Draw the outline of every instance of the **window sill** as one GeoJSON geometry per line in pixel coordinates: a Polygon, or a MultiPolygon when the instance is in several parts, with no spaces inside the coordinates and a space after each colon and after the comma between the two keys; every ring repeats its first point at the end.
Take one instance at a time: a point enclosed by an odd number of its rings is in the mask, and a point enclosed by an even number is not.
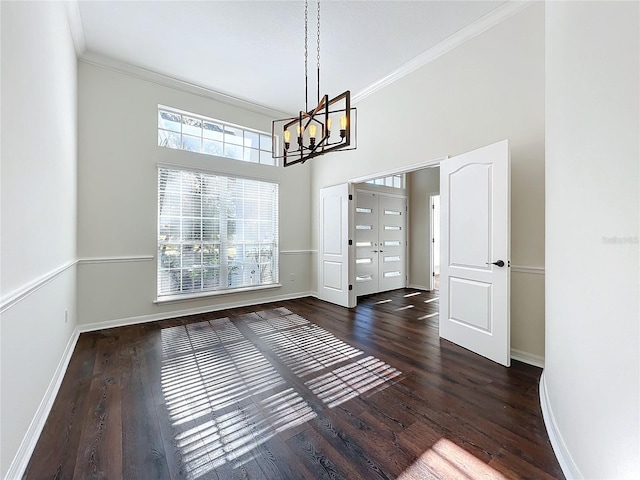
{"type": "Polygon", "coordinates": [[[251,287],[245,287],[196,293],[179,295],[164,296],[156,299],[153,303],[158,304],[174,303],[181,302],[199,300],[211,297],[241,293],[248,293],[279,288],[283,286],[279,284],[273,284],[251,287]]]}

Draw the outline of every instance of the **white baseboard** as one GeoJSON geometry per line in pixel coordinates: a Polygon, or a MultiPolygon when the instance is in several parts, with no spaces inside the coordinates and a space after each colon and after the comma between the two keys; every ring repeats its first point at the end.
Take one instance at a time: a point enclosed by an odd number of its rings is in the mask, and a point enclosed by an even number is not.
{"type": "Polygon", "coordinates": [[[64,352],[51,381],[26,433],[10,466],[5,476],[5,480],[10,480],[22,478],[41,434],[58,392],[77,342],[80,332],[76,326],[65,348],[64,352]]]}
{"type": "Polygon", "coordinates": [[[556,423],[549,400],[546,384],[546,378],[543,370],[540,382],[539,391],[541,408],[545,425],[552,447],[564,474],[567,479],[582,479],[584,478],[574,461],[565,443],[556,423]]]}
{"type": "Polygon", "coordinates": [[[187,309],[170,311],[153,314],[110,320],[85,324],[79,324],[78,328],[81,333],[105,329],[151,322],[186,316],[212,312],[234,308],[249,306],[301,298],[308,296],[316,296],[315,292],[298,292],[298,293],[274,296],[257,300],[242,300],[187,309]]]}
{"type": "Polygon", "coordinates": [[[429,288],[422,285],[414,284],[409,284],[408,283],[407,288],[411,288],[426,291],[430,291],[430,289],[429,288]]]}
{"type": "Polygon", "coordinates": [[[515,349],[511,349],[511,358],[528,364],[534,366],[541,368],[544,368],[544,357],[519,350],[515,349]]]}

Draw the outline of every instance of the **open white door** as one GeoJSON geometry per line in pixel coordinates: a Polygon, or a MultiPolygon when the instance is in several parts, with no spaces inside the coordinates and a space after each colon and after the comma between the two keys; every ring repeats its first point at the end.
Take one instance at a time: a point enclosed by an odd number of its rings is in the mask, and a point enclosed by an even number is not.
{"type": "Polygon", "coordinates": [[[351,246],[349,246],[350,234],[352,209],[350,203],[352,197],[352,184],[342,184],[331,187],[320,189],[320,203],[318,253],[318,295],[320,299],[346,307],[354,307],[356,303],[355,291],[349,281],[353,274],[352,259],[350,253],[351,246]]]}
{"type": "Polygon", "coordinates": [[[508,140],[500,142],[442,161],[440,167],[441,227],[440,336],[505,366],[510,366],[510,272],[510,161],[508,140]]]}

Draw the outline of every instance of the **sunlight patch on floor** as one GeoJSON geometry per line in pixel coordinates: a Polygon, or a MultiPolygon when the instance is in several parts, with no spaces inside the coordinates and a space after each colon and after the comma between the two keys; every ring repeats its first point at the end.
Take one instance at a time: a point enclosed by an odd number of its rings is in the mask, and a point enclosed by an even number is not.
{"type": "MultiPolygon", "coordinates": [[[[163,360],[161,370],[161,386],[177,446],[182,454],[182,463],[189,479],[207,477],[213,469],[236,469],[253,458],[254,451],[278,433],[305,423],[317,416],[313,409],[295,389],[289,385],[264,354],[227,317],[161,329],[163,360]]],[[[400,371],[342,341],[328,331],[285,309],[255,311],[244,316],[247,325],[293,374],[300,378],[307,377],[305,384],[323,403],[332,408],[366,392],[373,393],[389,385],[393,379],[401,375],[400,371]]]]}
{"type": "Polygon", "coordinates": [[[449,440],[442,438],[426,451],[409,467],[397,479],[401,480],[448,479],[473,480],[506,480],[506,477],[465,450],[449,440]]]}

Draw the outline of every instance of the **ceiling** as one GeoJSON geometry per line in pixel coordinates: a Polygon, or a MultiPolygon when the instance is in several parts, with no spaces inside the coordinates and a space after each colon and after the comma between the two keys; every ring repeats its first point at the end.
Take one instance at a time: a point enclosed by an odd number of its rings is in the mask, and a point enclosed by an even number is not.
{"type": "MultiPolygon", "coordinates": [[[[86,52],[105,56],[263,106],[285,112],[297,112],[304,107],[304,1],[237,1],[79,1],[78,5],[86,52]]],[[[321,93],[332,97],[348,89],[355,95],[501,5],[505,1],[358,1],[324,0],[321,4],[321,93]]],[[[316,1],[310,0],[309,8],[309,106],[316,102],[316,1]]]]}

